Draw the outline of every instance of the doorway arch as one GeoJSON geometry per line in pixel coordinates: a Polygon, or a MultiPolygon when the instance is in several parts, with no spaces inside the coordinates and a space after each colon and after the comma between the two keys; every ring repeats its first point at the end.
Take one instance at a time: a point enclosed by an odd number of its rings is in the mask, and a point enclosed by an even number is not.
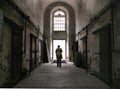
{"type": "MultiPolygon", "coordinates": [[[[52,41],[54,41],[50,38],[53,37],[53,34],[51,34],[51,26],[52,28],[51,21],[51,13],[53,9],[57,7],[61,7],[66,8],[67,12],[68,10],[68,15],[69,19],[68,24],[69,29],[67,30],[69,31],[67,37],[69,38],[68,41],[68,49],[69,53],[68,54],[70,55],[67,55],[67,59],[70,61],[74,60],[72,59],[73,57],[73,52],[74,54],[73,50],[75,46],[74,44],[75,40],[75,15],[74,10],[69,4],[62,2],[57,2],[53,3],[46,8],[44,15],[44,24],[43,29],[44,27],[43,32],[44,32],[43,39],[46,40],[47,40],[49,52],[50,53],[49,56],[50,54],[50,59],[54,59],[53,58],[51,54],[51,50],[50,50],[52,47],[52,41]]],[[[60,38],[59,40],[66,40],[61,38],[60,38]]],[[[59,39],[54,39],[57,40],[59,39]]]]}

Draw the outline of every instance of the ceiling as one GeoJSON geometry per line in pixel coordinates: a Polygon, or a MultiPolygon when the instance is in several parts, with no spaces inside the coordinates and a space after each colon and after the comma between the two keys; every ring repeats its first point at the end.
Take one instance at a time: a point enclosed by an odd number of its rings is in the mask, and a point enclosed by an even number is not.
{"type": "Polygon", "coordinates": [[[103,9],[104,6],[112,0],[14,0],[19,7],[27,14],[28,14],[36,25],[37,26],[39,24],[41,28],[41,31],[43,31],[43,21],[45,20],[43,20],[45,9],[51,4],[57,2],[64,2],[68,4],[74,9],[76,18],[76,33],[78,32],[89,23],[90,19],[96,15],[101,9],[103,9]]]}

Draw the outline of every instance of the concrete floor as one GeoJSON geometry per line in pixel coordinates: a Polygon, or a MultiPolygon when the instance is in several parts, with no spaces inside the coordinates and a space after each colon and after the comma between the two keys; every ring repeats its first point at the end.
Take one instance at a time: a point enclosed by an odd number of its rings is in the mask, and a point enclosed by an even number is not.
{"type": "Polygon", "coordinates": [[[45,63],[47,64],[43,64],[32,72],[30,76],[24,79],[18,83],[15,87],[16,88],[31,88],[48,89],[112,89],[110,88],[103,82],[94,76],[89,74],[84,70],[80,68],[74,67],[76,66],[72,64],[74,63],[66,63],[68,64],[64,63],[63,62],[62,67],[61,69],[57,67],[56,68],[56,63],[50,64],[52,63],[45,63]]]}

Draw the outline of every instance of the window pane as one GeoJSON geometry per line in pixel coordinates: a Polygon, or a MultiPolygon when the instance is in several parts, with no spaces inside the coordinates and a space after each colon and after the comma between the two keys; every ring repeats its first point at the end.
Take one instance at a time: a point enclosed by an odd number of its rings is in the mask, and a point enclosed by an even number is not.
{"type": "Polygon", "coordinates": [[[53,14],[56,16],[60,15],[63,16],[66,14],[62,11],[60,10],[58,11],[57,11],[53,14]]]}
{"type": "Polygon", "coordinates": [[[56,11],[54,15],[54,31],[65,31],[65,13],[64,12],[59,10],[60,11],[56,11]]]}

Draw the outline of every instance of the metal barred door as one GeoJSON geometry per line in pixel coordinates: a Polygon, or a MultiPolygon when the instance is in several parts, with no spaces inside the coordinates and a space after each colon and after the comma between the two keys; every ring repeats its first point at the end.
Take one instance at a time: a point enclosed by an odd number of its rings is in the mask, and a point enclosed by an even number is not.
{"type": "Polygon", "coordinates": [[[103,80],[107,83],[110,83],[111,81],[111,72],[112,74],[111,70],[112,72],[112,67],[111,69],[112,65],[111,61],[112,63],[111,55],[111,30],[110,25],[108,25],[104,27],[100,33],[100,75],[103,80]]]}
{"type": "Polygon", "coordinates": [[[11,81],[14,82],[15,82],[21,78],[22,66],[22,30],[16,28],[19,28],[15,26],[13,30],[12,28],[12,47],[11,52],[12,50],[11,55],[11,63],[10,61],[11,69],[11,81]]]}

